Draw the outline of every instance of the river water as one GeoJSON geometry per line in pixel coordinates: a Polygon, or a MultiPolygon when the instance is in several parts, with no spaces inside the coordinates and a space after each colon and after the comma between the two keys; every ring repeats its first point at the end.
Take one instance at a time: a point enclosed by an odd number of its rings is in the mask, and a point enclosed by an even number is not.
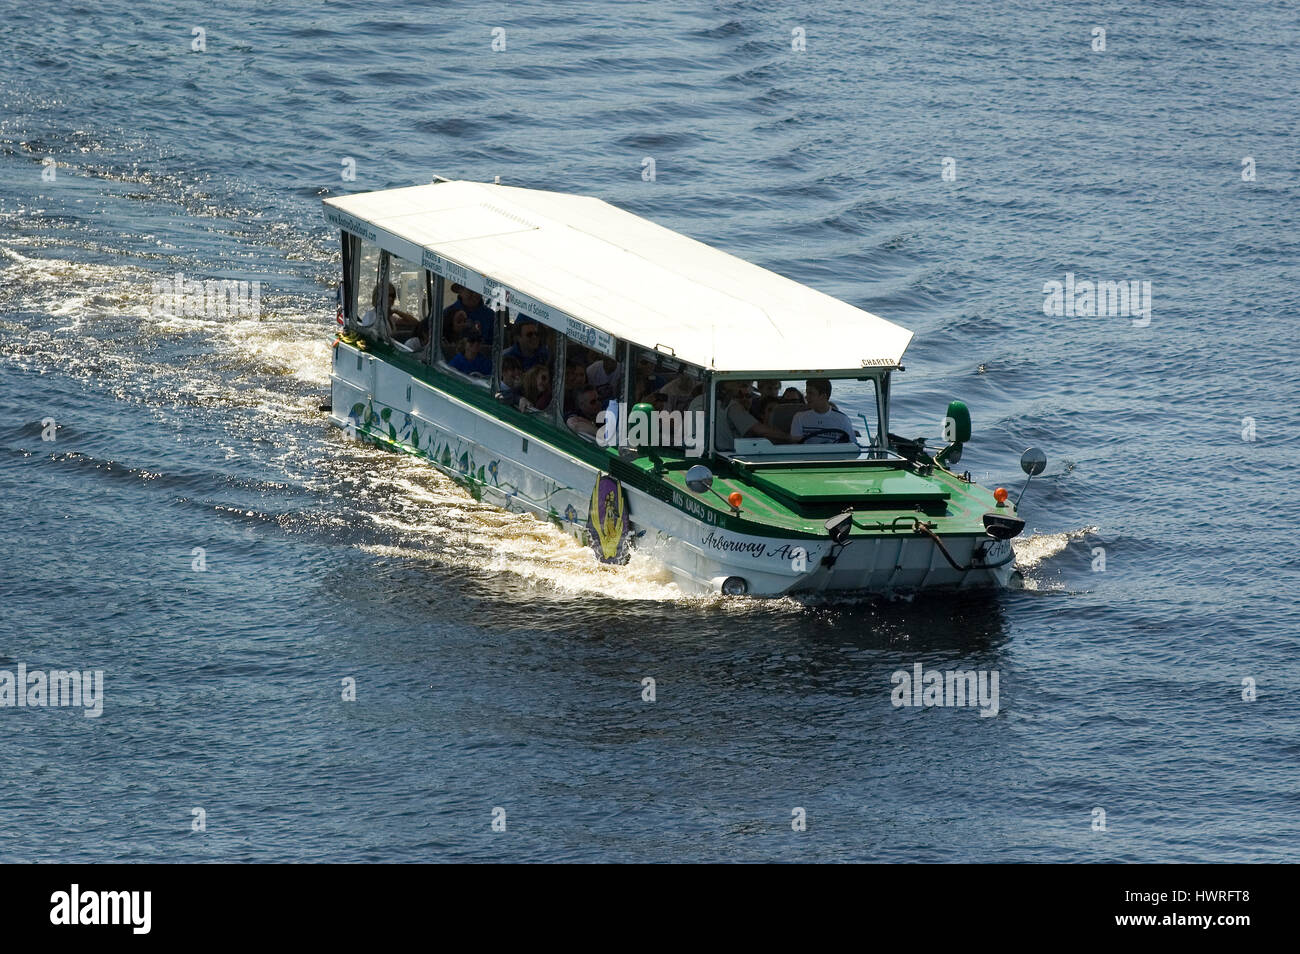
{"type": "Polygon", "coordinates": [[[103,670],[102,716],[67,708],[0,707],[0,860],[1150,861],[1296,860],[1299,832],[1296,512],[1281,471],[1300,425],[1295,318],[1300,302],[1297,10],[1293,3],[1150,3],[1135,12],[1041,2],[468,4],[328,2],[6,5],[0,48],[0,582],[0,668],[103,670]],[[592,194],[896,321],[917,333],[896,389],[895,432],[932,435],[950,398],[970,404],[976,430],[961,467],[1018,492],[1020,451],[1039,444],[1051,461],[1023,500],[1025,590],[904,600],[687,598],[647,559],[611,570],[546,525],[479,505],[426,466],[350,442],[324,423],[338,241],[321,219],[321,197],[426,182],[435,174],[592,194]],[[153,315],[152,283],[173,273],[263,282],[260,316],[231,320],[153,315]],[[915,667],[998,674],[998,709],[894,706],[892,675],[915,667]],[[1045,315],[1044,284],[1075,279],[1151,282],[1150,316],[1045,315]]]}

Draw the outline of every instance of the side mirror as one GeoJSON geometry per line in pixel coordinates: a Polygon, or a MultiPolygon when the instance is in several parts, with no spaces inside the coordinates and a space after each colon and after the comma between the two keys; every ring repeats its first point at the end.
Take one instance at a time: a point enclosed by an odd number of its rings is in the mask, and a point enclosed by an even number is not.
{"type": "Polygon", "coordinates": [[[715,477],[705,465],[697,464],[690,467],[685,476],[685,483],[690,490],[695,493],[702,493],[710,490],[715,477]]]}
{"type": "Polygon", "coordinates": [[[1027,476],[1026,483],[1016,501],[1016,507],[1019,508],[1020,502],[1033,476],[1040,474],[1045,470],[1047,463],[1046,455],[1042,450],[1036,447],[1031,447],[1024,452],[1021,459],[1021,467],[1027,476]]]}
{"type": "Polygon", "coordinates": [[[1020,463],[1022,470],[1030,477],[1041,474],[1046,469],[1047,459],[1045,453],[1037,447],[1031,447],[1023,453],[1020,463]]]}

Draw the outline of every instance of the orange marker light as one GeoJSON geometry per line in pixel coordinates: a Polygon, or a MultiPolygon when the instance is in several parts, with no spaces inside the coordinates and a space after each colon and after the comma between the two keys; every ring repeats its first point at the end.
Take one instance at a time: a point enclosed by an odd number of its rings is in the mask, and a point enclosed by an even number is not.
{"type": "Polygon", "coordinates": [[[737,491],[733,491],[728,497],[728,501],[731,507],[738,510],[740,509],[743,502],[743,495],[737,491]]]}
{"type": "Polygon", "coordinates": [[[1001,487],[994,489],[993,496],[999,507],[1005,505],[1008,495],[1007,489],[1001,487]]]}

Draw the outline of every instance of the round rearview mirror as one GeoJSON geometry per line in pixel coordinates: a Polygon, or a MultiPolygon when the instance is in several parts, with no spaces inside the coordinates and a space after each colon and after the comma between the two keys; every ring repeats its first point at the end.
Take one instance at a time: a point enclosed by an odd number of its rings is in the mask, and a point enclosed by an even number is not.
{"type": "Polygon", "coordinates": [[[1047,459],[1045,453],[1037,447],[1031,447],[1023,453],[1020,463],[1023,471],[1031,477],[1040,474],[1046,469],[1047,459]]]}
{"type": "Polygon", "coordinates": [[[712,473],[706,466],[698,464],[690,467],[685,476],[685,483],[690,490],[695,493],[702,493],[710,489],[714,478],[712,473]]]}

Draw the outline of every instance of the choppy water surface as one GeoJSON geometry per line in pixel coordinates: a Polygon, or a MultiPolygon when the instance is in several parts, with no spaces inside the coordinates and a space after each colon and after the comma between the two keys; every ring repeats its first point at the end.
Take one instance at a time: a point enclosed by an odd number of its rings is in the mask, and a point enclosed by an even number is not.
{"type": "Polygon", "coordinates": [[[1300,78],[1295,5],[1154,2],[1137,12],[1039,3],[608,4],[110,3],[9,6],[0,40],[0,599],[0,667],[104,669],[104,714],[0,707],[0,860],[1295,860],[1297,843],[1297,558],[1289,467],[1300,421],[1295,318],[1300,302],[1295,100],[1300,78]],[[949,398],[969,402],[977,431],[962,463],[980,480],[1019,486],[1016,458],[1032,442],[1052,457],[1024,500],[1033,534],[1017,543],[1027,590],[896,602],[685,599],[648,560],[611,571],[545,525],[482,507],[422,465],[349,442],[323,422],[337,240],[320,219],[321,196],[424,182],[434,173],[593,194],[914,328],[894,430],[932,434],[949,398]],[[153,317],[151,282],[173,272],[265,282],[260,320],[153,317]],[[913,667],[998,671],[1000,712],[892,707],[890,674],[913,667]],[[1152,282],[1152,321],[1043,316],[1043,282],[1079,278],[1152,282]],[[342,678],[356,679],[357,702],[340,701],[342,678]],[[806,809],[807,831],[791,831],[792,809],[806,809]]]}

